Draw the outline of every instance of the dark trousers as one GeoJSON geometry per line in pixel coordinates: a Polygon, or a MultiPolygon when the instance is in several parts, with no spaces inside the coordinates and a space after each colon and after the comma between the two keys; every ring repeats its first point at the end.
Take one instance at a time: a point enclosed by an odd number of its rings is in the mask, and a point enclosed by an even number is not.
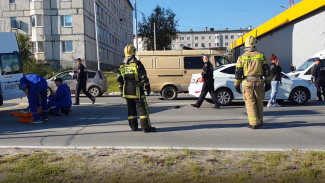
{"type": "Polygon", "coordinates": [[[317,78],[315,82],[315,86],[317,90],[317,94],[318,100],[322,100],[322,93],[324,97],[324,101],[325,99],[325,77],[320,77],[318,78],[317,78]]]}
{"type": "Polygon", "coordinates": [[[217,98],[217,97],[214,91],[214,84],[213,82],[215,81],[210,81],[208,82],[204,82],[204,84],[203,84],[201,92],[196,104],[197,104],[198,107],[200,107],[204,100],[208,92],[209,92],[211,96],[213,101],[214,101],[215,105],[218,105],[217,98]]]}
{"type": "Polygon", "coordinates": [[[39,97],[38,99],[39,95],[41,99],[42,112],[42,116],[47,118],[48,114],[47,97],[47,83],[45,82],[40,82],[35,85],[31,87],[29,92],[28,99],[30,110],[34,119],[34,121],[36,121],[40,120],[40,116],[37,109],[37,105],[39,102],[39,97]]]}
{"type": "Polygon", "coordinates": [[[138,110],[140,120],[141,128],[144,129],[150,127],[151,127],[149,116],[148,106],[145,98],[141,98],[143,99],[126,99],[127,103],[128,111],[128,119],[131,129],[138,129],[137,112],[137,108],[138,110]]]}
{"type": "Polygon", "coordinates": [[[80,91],[82,91],[88,98],[92,100],[93,96],[86,90],[86,82],[80,82],[78,81],[76,86],[75,97],[75,103],[79,103],[79,99],[80,91]]]}

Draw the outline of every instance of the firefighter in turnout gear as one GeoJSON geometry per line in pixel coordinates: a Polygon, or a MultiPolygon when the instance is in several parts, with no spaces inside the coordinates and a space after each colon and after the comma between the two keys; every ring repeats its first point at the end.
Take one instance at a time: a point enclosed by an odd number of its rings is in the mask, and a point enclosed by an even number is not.
{"type": "Polygon", "coordinates": [[[265,58],[263,53],[257,51],[255,45],[256,47],[256,39],[250,35],[245,41],[245,51],[238,59],[236,64],[235,79],[235,87],[237,92],[241,94],[240,85],[242,83],[242,88],[243,98],[245,102],[249,122],[248,127],[254,129],[258,128],[258,127],[263,125],[263,101],[265,97],[265,92],[271,89],[270,80],[270,73],[268,64],[265,58]]]}
{"type": "Polygon", "coordinates": [[[133,132],[138,130],[137,109],[138,108],[139,115],[141,127],[144,132],[155,132],[156,128],[151,126],[149,115],[148,107],[145,96],[144,91],[144,87],[147,91],[148,96],[151,92],[149,80],[147,76],[146,71],[143,65],[140,61],[136,59],[135,54],[136,50],[133,45],[130,44],[125,47],[124,52],[125,54],[125,58],[122,64],[120,65],[117,80],[120,87],[122,97],[126,99],[127,103],[128,111],[128,118],[129,124],[133,132]]]}

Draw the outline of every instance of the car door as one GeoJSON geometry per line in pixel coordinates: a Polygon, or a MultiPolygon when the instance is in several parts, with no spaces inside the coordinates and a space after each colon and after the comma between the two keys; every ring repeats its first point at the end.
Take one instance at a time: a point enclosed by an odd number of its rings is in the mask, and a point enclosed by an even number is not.
{"type": "Polygon", "coordinates": [[[237,98],[241,98],[242,95],[236,92],[234,85],[235,77],[235,73],[236,65],[232,65],[232,66],[220,69],[220,78],[217,79],[224,83],[224,85],[230,89],[232,90],[235,100],[237,98]]]}
{"type": "Polygon", "coordinates": [[[201,73],[204,65],[204,63],[201,56],[185,56],[184,59],[184,66],[183,81],[184,85],[182,86],[184,89],[184,91],[187,91],[190,81],[191,83],[192,74],[201,73]]]}
{"type": "MultiPolygon", "coordinates": [[[[293,82],[288,76],[283,73],[281,73],[281,81],[276,98],[278,99],[282,99],[284,100],[288,99],[289,96],[293,86],[293,82]]],[[[271,92],[271,88],[265,95],[265,99],[270,99],[271,92]]]]}

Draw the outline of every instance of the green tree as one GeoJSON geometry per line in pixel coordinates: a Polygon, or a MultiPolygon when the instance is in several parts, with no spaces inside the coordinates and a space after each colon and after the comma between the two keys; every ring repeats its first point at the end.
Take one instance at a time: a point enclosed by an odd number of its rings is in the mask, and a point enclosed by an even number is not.
{"type": "Polygon", "coordinates": [[[32,54],[30,50],[31,49],[30,44],[30,37],[28,35],[17,32],[16,34],[19,50],[21,58],[23,62],[31,60],[32,56],[32,54]]]}
{"type": "Polygon", "coordinates": [[[150,16],[146,18],[144,14],[142,14],[143,17],[142,22],[139,23],[139,34],[143,36],[144,36],[144,47],[148,50],[153,50],[154,48],[154,24],[155,22],[156,32],[156,49],[158,50],[162,50],[166,49],[167,50],[171,49],[171,45],[172,39],[175,39],[178,31],[176,28],[178,26],[178,22],[179,21],[175,20],[176,15],[174,14],[172,10],[168,9],[161,8],[158,4],[150,16]]]}
{"type": "Polygon", "coordinates": [[[18,45],[21,59],[23,64],[23,71],[24,75],[33,74],[37,74],[44,77],[45,76],[54,74],[53,73],[53,71],[51,67],[44,61],[37,61],[33,56],[32,52],[30,51],[31,47],[30,37],[28,35],[17,32],[16,34],[17,40],[18,45]]]}

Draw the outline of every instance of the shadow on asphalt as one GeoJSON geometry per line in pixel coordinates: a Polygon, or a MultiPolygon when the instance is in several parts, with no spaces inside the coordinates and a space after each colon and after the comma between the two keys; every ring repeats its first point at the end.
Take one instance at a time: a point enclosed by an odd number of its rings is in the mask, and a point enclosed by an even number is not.
{"type": "MultiPolygon", "coordinates": [[[[197,130],[206,129],[214,129],[233,128],[246,128],[248,124],[249,123],[238,123],[232,124],[229,123],[225,124],[203,124],[186,126],[172,127],[168,127],[158,128],[157,131],[158,133],[181,131],[197,130]]],[[[325,123],[312,123],[300,121],[294,121],[292,122],[269,123],[264,123],[263,127],[260,128],[255,130],[262,130],[281,129],[296,128],[313,127],[318,126],[322,127],[325,126],[325,123]]]]}

